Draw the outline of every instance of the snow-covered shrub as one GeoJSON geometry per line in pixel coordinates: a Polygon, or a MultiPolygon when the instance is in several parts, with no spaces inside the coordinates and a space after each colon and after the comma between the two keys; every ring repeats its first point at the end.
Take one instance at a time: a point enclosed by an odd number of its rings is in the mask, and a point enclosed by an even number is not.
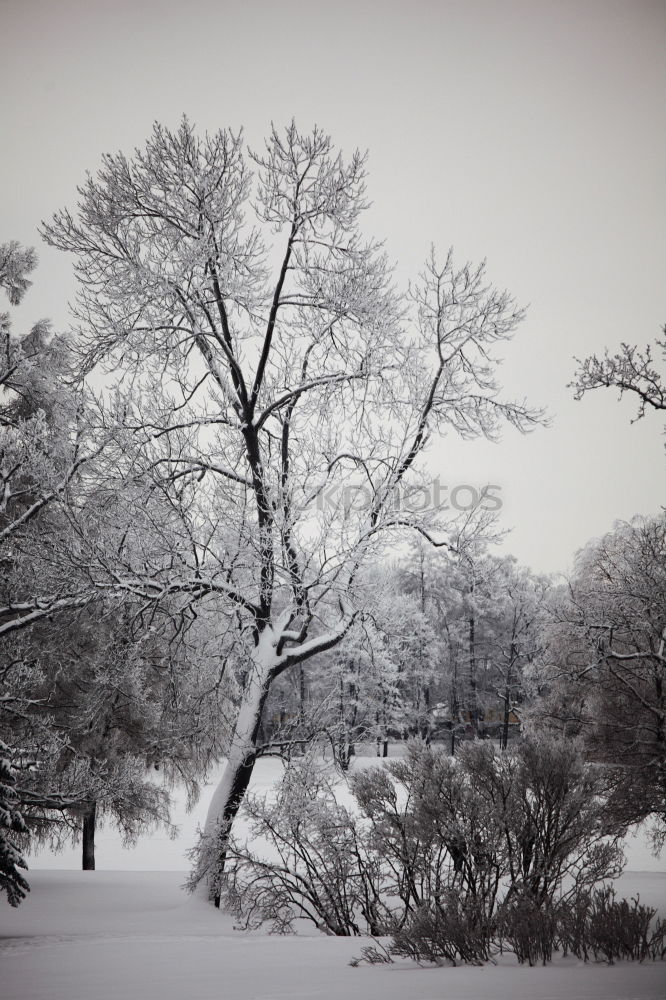
{"type": "Polygon", "coordinates": [[[242,810],[251,827],[251,844],[230,839],[223,878],[225,903],[248,928],[269,921],[275,931],[289,931],[297,918],[306,918],[328,934],[392,936],[391,953],[427,962],[482,963],[501,950],[512,950],[520,963],[548,963],[556,949],[605,961],[662,957],[666,926],[653,924],[654,910],[614,899],[612,890],[593,888],[619,873],[622,858],[617,841],[604,835],[600,772],[586,765],[575,745],[531,739],[509,753],[500,753],[482,741],[465,747],[456,759],[421,743],[410,744],[406,758],[357,772],[348,781],[357,804],[354,810],[340,804],[339,776],[325,772],[313,754],[291,762],[273,796],[251,796],[242,810]]]}
{"type": "Polygon", "coordinates": [[[607,961],[610,965],[616,960],[655,960],[663,958],[666,953],[666,922],[656,919],[656,910],[641,903],[638,898],[616,900],[614,890],[610,887],[603,887],[592,892],[582,893],[570,901],[565,901],[558,909],[558,936],[565,953],[569,951],[588,962],[591,953],[595,960],[607,961]]]}
{"type": "Polygon", "coordinates": [[[340,936],[381,933],[388,916],[383,899],[382,867],[367,849],[365,832],[352,813],[336,803],[330,779],[307,757],[288,766],[275,797],[248,796],[242,813],[250,822],[254,843],[252,847],[232,837],[227,848],[222,894],[225,903],[246,927],[257,926],[266,921],[278,932],[290,931],[295,918],[305,918],[327,933],[340,936]]]}
{"type": "Polygon", "coordinates": [[[622,854],[616,840],[605,837],[601,774],[584,762],[578,746],[549,739],[528,739],[510,753],[498,754],[489,742],[468,743],[455,761],[434,749],[413,745],[407,761],[389,765],[387,770],[396,786],[403,785],[403,816],[388,792],[376,793],[388,780],[366,772],[353,783],[362,808],[372,819],[386,853],[399,846],[395,854],[407,860],[403,868],[421,901],[417,913],[409,913],[404,927],[394,936],[396,952],[425,960],[476,961],[490,957],[493,949],[508,945],[522,962],[549,961],[557,944],[557,914],[561,899],[574,896],[621,871],[622,854]]]}
{"type": "Polygon", "coordinates": [[[351,785],[362,812],[372,823],[368,841],[390,872],[394,893],[401,900],[403,912],[397,927],[413,936],[415,923],[444,929],[449,943],[458,939],[459,934],[485,941],[474,952],[485,953],[501,880],[506,870],[506,853],[501,829],[476,794],[467,769],[445,754],[419,743],[412,743],[405,759],[391,762],[383,769],[374,768],[353,776],[351,785]]]}
{"type": "Polygon", "coordinates": [[[363,813],[371,822],[370,843],[393,874],[395,889],[405,908],[394,932],[395,952],[422,960],[483,961],[506,942],[522,962],[549,961],[557,944],[557,914],[561,899],[573,898],[603,880],[620,874],[622,857],[617,841],[605,835],[601,777],[597,769],[586,765],[576,744],[531,738],[511,752],[498,754],[491,744],[477,741],[464,747],[456,760],[431,747],[413,743],[406,759],[353,777],[351,784],[363,813]]]}
{"type": "Polygon", "coordinates": [[[520,964],[528,963],[531,967],[540,962],[544,965],[550,962],[558,941],[558,906],[549,899],[538,903],[531,894],[523,892],[509,897],[498,912],[495,930],[502,950],[507,946],[512,950],[520,964]]]}
{"type": "Polygon", "coordinates": [[[470,744],[460,753],[460,767],[465,773],[481,810],[489,814],[491,826],[505,844],[503,877],[508,880],[509,894],[531,896],[539,905],[565,894],[572,896],[622,872],[623,858],[619,837],[607,834],[603,774],[596,766],[587,764],[578,745],[572,740],[533,737],[525,740],[513,751],[497,754],[492,746],[482,742],[470,744]]]}
{"type": "Polygon", "coordinates": [[[469,893],[460,893],[450,887],[436,898],[425,902],[409,915],[404,924],[394,932],[391,953],[421,961],[440,963],[445,959],[455,966],[459,963],[480,964],[490,959],[494,950],[493,920],[488,914],[487,902],[480,896],[469,893]]]}

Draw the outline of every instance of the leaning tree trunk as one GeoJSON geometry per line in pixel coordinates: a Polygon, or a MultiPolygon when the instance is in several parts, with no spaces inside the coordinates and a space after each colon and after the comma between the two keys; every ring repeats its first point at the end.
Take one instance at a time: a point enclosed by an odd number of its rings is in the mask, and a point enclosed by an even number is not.
{"type": "Polygon", "coordinates": [[[82,870],[95,870],[95,841],[96,819],[96,803],[94,800],[89,806],[83,816],[82,833],[82,870]]]}
{"type": "Polygon", "coordinates": [[[219,908],[222,877],[224,870],[229,832],[249,785],[257,755],[257,741],[263,708],[273,675],[275,649],[271,642],[273,631],[267,628],[261,635],[253,654],[223,774],[211,800],[205,824],[197,875],[199,890],[219,908]]]}

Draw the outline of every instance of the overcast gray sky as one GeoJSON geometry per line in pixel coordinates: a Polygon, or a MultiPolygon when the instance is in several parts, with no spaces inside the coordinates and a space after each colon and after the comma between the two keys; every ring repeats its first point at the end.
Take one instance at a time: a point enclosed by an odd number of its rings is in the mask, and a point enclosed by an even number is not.
{"type": "Polygon", "coordinates": [[[142,145],[155,119],[174,126],[184,112],[202,128],[245,127],[250,144],[259,145],[272,119],[281,126],[294,117],[302,130],[319,123],[344,150],[370,149],[368,231],[383,238],[405,281],[418,270],[432,241],[444,252],[453,244],[459,260],[487,258],[489,277],[530,307],[526,321],[506,354],[502,377],[508,392],[549,408],[554,425],[524,438],[508,429],[501,444],[436,441],[429,462],[443,484],[494,482],[502,486],[504,526],[514,528],[507,548],[538,571],[566,570],[576,549],[620,519],[658,511],[666,495],[663,424],[656,412],[631,425],[636,406],[608,391],[575,403],[566,385],[576,368],[572,358],[621,343],[653,341],[666,319],[664,296],[666,255],[666,4],[661,0],[410,0],[339,0],[330,3],[262,0],[0,0],[1,146],[0,237],[38,246],[41,260],[30,295],[15,315],[16,329],[48,315],[63,329],[74,288],[70,259],[39,244],[38,222],[75,199],[75,187],[104,153],[142,145]]]}

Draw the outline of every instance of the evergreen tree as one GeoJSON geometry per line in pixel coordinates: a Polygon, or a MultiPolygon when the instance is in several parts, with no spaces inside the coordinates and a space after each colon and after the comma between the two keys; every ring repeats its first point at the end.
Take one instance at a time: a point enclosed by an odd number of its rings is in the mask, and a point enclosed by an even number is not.
{"type": "Polygon", "coordinates": [[[17,907],[29,891],[29,885],[19,870],[28,868],[13,834],[24,834],[27,830],[24,820],[18,807],[18,799],[15,787],[15,780],[9,758],[9,748],[0,739],[0,890],[6,891],[9,905],[17,907]]]}

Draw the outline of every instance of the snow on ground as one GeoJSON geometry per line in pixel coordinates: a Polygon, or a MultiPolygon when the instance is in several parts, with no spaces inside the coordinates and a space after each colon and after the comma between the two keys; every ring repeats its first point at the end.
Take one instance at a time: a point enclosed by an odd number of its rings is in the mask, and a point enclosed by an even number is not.
{"type": "MultiPolygon", "coordinates": [[[[657,1000],[665,995],[666,963],[622,964],[611,967],[562,960],[544,968],[519,967],[510,956],[497,965],[480,968],[421,968],[404,961],[391,966],[350,968],[348,961],[360,952],[363,940],[332,938],[310,932],[293,938],[234,932],[231,918],[179,891],[183,876],[175,872],[88,872],[35,870],[32,874],[33,891],[18,910],[0,909],[0,989],[5,1000],[183,1000],[356,1000],[602,1000],[657,1000]]],[[[666,908],[666,875],[650,874],[626,883],[648,901],[661,901],[666,908]]]]}
{"type": "MultiPolygon", "coordinates": [[[[31,895],[17,910],[0,904],[0,995],[6,1000],[182,1000],[183,996],[198,1000],[446,1000],[648,1000],[666,997],[666,963],[624,963],[611,967],[560,960],[545,968],[522,968],[508,955],[497,965],[480,968],[420,968],[406,961],[389,966],[351,968],[348,964],[365,943],[362,939],[334,939],[307,929],[294,938],[234,931],[231,918],[181,891],[187,867],[183,852],[194,842],[197,823],[202,824],[212,788],[206,789],[194,815],[186,817],[181,800],[176,806],[182,826],[176,842],[162,836],[147,838],[131,851],[124,851],[113,831],[102,831],[98,841],[98,871],[78,872],[78,851],[52,856],[42,850],[31,859],[31,895]]],[[[638,833],[628,845],[628,869],[616,885],[619,893],[628,897],[639,893],[642,901],[666,911],[666,874],[662,863],[651,856],[638,833]]],[[[255,791],[270,788],[280,772],[280,762],[266,758],[259,763],[253,785],[255,791]]]]}

